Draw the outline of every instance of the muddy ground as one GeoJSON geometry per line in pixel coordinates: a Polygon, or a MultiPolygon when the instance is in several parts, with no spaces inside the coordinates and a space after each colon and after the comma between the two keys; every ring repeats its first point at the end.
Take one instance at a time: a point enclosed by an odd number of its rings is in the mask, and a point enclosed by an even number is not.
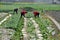
{"type": "Polygon", "coordinates": [[[53,10],[49,11],[46,11],[47,14],[51,16],[55,19],[56,19],[56,22],[57,20],[60,24],[60,10],[53,10]]]}
{"type": "MultiPolygon", "coordinates": [[[[60,23],[60,10],[49,10],[51,11],[46,11],[45,13],[53,18],[59,23],[60,23]]],[[[59,31],[57,27],[53,22],[52,26],[53,25],[52,27],[56,29],[55,30],[56,34],[52,37],[55,38],[55,40],[60,40],[60,29],[59,31]]]]}

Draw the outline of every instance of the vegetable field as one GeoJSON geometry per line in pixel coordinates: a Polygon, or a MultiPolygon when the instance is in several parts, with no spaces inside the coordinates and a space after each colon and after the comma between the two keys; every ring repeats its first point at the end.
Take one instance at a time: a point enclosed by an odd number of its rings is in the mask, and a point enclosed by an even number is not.
{"type": "Polygon", "coordinates": [[[57,4],[55,5],[55,4],[33,4],[33,3],[30,3],[30,4],[29,3],[27,4],[27,3],[24,4],[24,3],[19,3],[19,2],[18,3],[3,3],[3,2],[0,2],[0,22],[1,24],[0,24],[0,40],[60,40],[60,31],[55,24],[57,23],[55,23],[48,17],[47,13],[45,12],[45,10],[60,10],[60,5],[57,5],[57,4]],[[25,15],[26,16],[21,18],[21,13],[20,13],[22,8],[27,8],[27,7],[30,7],[39,11],[40,14],[39,14],[39,17],[36,17],[36,19],[33,14],[33,11],[28,11],[31,10],[28,8],[28,10],[27,10],[28,13],[25,15]],[[18,14],[14,13],[14,8],[18,8],[18,14]],[[8,18],[6,18],[7,16],[8,18]],[[11,15],[9,16],[9,15],[11,15]],[[2,23],[1,22],[2,22],[2,23]]]}

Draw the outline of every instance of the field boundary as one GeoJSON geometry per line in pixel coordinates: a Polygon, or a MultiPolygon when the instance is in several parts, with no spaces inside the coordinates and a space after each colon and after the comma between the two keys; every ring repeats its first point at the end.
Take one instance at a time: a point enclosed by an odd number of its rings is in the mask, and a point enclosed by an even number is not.
{"type": "Polygon", "coordinates": [[[56,25],[59,30],[60,30],[60,25],[55,19],[48,15],[46,16],[56,25]]]}
{"type": "Polygon", "coordinates": [[[11,17],[11,14],[9,14],[9,15],[5,17],[1,22],[0,20],[0,25],[4,22],[10,17],[11,17]]]}

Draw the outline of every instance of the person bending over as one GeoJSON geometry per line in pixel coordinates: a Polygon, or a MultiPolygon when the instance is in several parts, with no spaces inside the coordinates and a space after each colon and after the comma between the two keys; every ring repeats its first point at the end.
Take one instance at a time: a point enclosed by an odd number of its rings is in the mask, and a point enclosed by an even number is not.
{"type": "Polygon", "coordinates": [[[21,13],[21,17],[24,16],[25,18],[25,14],[28,12],[26,10],[22,10],[21,13]]]}

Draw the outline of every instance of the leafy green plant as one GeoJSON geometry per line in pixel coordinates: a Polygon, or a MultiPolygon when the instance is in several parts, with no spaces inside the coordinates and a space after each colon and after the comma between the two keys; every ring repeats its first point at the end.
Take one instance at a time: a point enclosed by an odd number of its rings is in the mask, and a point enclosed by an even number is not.
{"type": "Polygon", "coordinates": [[[19,20],[17,26],[16,30],[12,38],[10,39],[13,40],[23,40],[23,35],[21,29],[22,31],[23,25],[23,18],[19,20]]]}

